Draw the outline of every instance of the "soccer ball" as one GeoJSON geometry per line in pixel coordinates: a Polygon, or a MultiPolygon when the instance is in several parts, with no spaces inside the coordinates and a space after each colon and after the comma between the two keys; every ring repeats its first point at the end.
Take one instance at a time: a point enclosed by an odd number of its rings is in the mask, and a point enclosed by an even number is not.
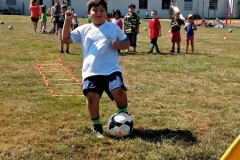
{"type": "Polygon", "coordinates": [[[232,33],[232,29],[229,29],[228,32],[231,33],[232,33]]]}
{"type": "Polygon", "coordinates": [[[147,30],[146,26],[145,28],[144,26],[143,30],[147,30]]]}
{"type": "Polygon", "coordinates": [[[12,26],[8,26],[9,31],[10,30],[13,30],[13,27],[12,26]]]}
{"type": "Polygon", "coordinates": [[[2,20],[0,23],[3,24],[5,23],[3,22],[2,20]]]}
{"type": "Polygon", "coordinates": [[[128,136],[132,133],[133,129],[133,122],[131,116],[126,113],[115,113],[109,118],[108,123],[108,131],[110,134],[111,135],[115,137],[123,137],[128,136]]]}

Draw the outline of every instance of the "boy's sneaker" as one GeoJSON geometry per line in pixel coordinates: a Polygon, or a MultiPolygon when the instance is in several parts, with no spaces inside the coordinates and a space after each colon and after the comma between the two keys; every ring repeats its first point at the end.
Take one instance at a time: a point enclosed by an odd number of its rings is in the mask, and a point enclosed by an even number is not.
{"type": "Polygon", "coordinates": [[[149,54],[150,54],[154,53],[151,51],[146,52],[149,54]]]}
{"type": "Polygon", "coordinates": [[[61,50],[60,49],[59,54],[64,54],[64,52],[65,51],[61,50]]]}
{"type": "Polygon", "coordinates": [[[69,54],[69,50],[66,50],[66,54],[69,54]]]}
{"type": "Polygon", "coordinates": [[[160,51],[159,50],[155,52],[159,53],[157,54],[160,54],[160,51]]]}
{"type": "Polygon", "coordinates": [[[94,130],[93,130],[96,135],[97,138],[104,138],[105,134],[103,131],[103,129],[101,124],[97,124],[95,125],[94,126],[94,130]]]}
{"type": "Polygon", "coordinates": [[[172,53],[176,52],[174,50],[170,50],[171,54],[172,53]]]}

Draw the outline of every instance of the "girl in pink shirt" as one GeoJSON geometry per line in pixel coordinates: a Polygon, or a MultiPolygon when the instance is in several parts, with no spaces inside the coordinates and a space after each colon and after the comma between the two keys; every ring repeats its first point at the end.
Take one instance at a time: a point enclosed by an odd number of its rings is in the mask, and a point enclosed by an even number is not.
{"type": "MultiPolygon", "coordinates": [[[[118,26],[119,26],[122,31],[122,25],[121,14],[120,10],[116,9],[115,10],[114,9],[112,14],[113,16],[112,23],[114,23],[118,26]]],[[[118,53],[120,53],[120,50],[118,50],[118,53]]]]}

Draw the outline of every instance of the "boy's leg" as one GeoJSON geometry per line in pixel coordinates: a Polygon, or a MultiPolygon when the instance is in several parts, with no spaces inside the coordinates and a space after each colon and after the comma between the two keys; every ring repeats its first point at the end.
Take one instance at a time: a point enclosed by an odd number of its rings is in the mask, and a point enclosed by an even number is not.
{"type": "Polygon", "coordinates": [[[172,49],[170,51],[171,53],[175,52],[175,36],[174,31],[171,35],[172,49]]]}
{"type": "Polygon", "coordinates": [[[133,33],[132,33],[133,47],[133,52],[136,52],[136,48],[137,44],[136,46],[137,39],[137,35],[133,33]]]}
{"type": "Polygon", "coordinates": [[[154,46],[153,39],[151,37],[150,44],[150,51],[149,49],[148,53],[152,53],[153,51],[154,46]]]}
{"type": "Polygon", "coordinates": [[[160,51],[157,44],[157,38],[154,38],[154,47],[156,48],[156,52],[159,53],[160,53],[160,51]]]}
{"type": "Polygon", "coordinates": [[[69,44],[66,44],[66,53],[69,54],[69,44]]]}
{"type": "Polygon", "coordinates": [[[108,95],[111,99],[111,100],[115,100],[115,102],[118,108],[118,112],[123,112],[127,113],[128,111],[127,97],[126,90],[127,90],[125,86],[124,86],[122,74],[121,72],[115,72],[110,75],[109,74],[108,82],[109,80],[109,85],[105,90],[108,95]]]}
{"type": "Polygon", "coordinates": [[[92,77],[91,77],[84,79],[83,86],[83,92],[86,98],[86,106],[88,110],[94,130],[95,134],[96,134],[97,138],[103,138],[104,136],[104,134],[102,126],[100,119],[99,108],[99,104],[100,100],[103,90],[101,84],[102,84],[101,82],[105,80],[98,76],[94,76],[92,77]]]}
{"type": "Polygon", "coordinates": [[[97,138],[103,138],[104,136],[103,128],[100,120],[99,109],[99,105],[100,95],[96,93],[92,92],[88,92],[86,96],[86,105],[92,122],[93,126],[94,133],[96,134],[97,138]]]}
{"type": "Polygon", "coordinates": [[[63,46],[63,42],[64,41],[60,40],[60,49],[59,53],[61,54],[64,53],[63,46]]]}
{"type": "Polygon", "coordinates": [[[178,49],[178,53],[180,53],[180,42],[177,43],[178,49]]]}
{"type": "Polygon", "coordinates": [[[99,118],[99,105],[100,95],[94,92],[91,92],[89,91],[86,96],[86,105],[89,112],[90,117],[91,119],[95,119],[99,118]]]}
{"type": "Polygon", "coordinates": [[[170,51],[171,53],[175,52],[175,42],[172,42],[172,50],[170,51]]]}

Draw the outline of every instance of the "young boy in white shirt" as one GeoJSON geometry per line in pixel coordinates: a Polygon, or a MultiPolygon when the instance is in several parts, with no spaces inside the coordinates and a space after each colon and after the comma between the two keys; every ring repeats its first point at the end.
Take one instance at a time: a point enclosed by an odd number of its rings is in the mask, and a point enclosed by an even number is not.
{"type": "Polygon", "coordinates": [[[124,32],[115,24],[106,22],[107,12],[107,2],[104,0],[89,0],[87,3],[87,11],[88,15],[92,18],[92,23],[83,25],[70,32],[70,27],[71,21],[74,15],[74,11],[67,11],[65,15],[65,23],[64,23],[62,39],[64,43],[78,43],[82,46],[83,56],[83,66],[82,70],[83,88],[83,92],[86,97],[86,103],[90,116],[94,129],[95,134],[99,138],[103,138],[104,134],[99,114],[99,101],[104,90],[107,93],[111,100],[115,101],[118,108],[118,112],[123,112],[128,113],[128,105],[127,100],[126,87],[124,86],[123,79],[118,57],[118,49],[127,49],[130,44],[124,32]]]}

